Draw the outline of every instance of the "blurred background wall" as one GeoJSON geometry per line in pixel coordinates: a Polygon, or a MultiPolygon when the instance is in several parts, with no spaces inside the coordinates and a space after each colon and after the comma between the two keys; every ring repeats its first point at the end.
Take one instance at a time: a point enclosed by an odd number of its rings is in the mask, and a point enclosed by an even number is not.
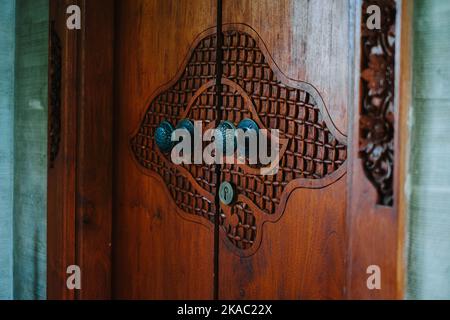
{"type": "Polygon", "coordinates": [[[47,169],[47,98],[48,32],[48,0],[0,0],[0,7],[0,222],[0,299],[46,299],[46,191],[47,169]]]}
{"type": "Polygon", "coordinates": [[[13,295],[12,269],[13,263],[12,229],[14,176],[13,166],[14,132],[13,120],[14,116],[14,46],[15,18],[15,10],[14,1],[8,0],[2,0],[0,3],[0,105],[0,299],[11,299],[13,295]]]}
{"type": "Polygon", "coordinates": [[[414,31],[413,102],[411,120],[411,147],[409,175],[410,204],[409,213],[408,291],[407,289],[407,299],[450,299],[450,0],[414,0],[414,31]]]}

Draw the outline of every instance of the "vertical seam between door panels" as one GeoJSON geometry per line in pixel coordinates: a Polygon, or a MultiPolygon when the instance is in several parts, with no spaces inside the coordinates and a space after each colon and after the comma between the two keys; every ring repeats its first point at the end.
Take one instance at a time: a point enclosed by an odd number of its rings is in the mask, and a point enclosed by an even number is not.
{"type": "MultiPolygon", "coordinates": [[[[223,41],[222,26],[222,0],[217,0],[216,7],[217,5],[216,30],[217,35],[216,38],[216,100],[217,122],[218,124],[222,118],[222,114],[221,110],[222,106],[222,89],[221,80],[223,71],[222,66],[223,49],[222,46],[223,41]]],[[[216,179],[215,194],[215,205],[214,230],[214,290],[213,296],[215,301],[219,299],[219,250],[220,206],[218,195],[218,188],[221,178],[221,168],[220,164],[215,164],[216,179]]]]}

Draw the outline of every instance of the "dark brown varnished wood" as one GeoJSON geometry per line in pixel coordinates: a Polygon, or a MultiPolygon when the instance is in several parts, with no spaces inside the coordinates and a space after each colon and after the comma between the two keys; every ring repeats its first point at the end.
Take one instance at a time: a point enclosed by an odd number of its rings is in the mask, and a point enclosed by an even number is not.
{"type": "Polygon", "coordinates": [[[289,201],[282,219],[265,227],[260,249],[253,255],[249,257],[240,257],[228,249],[225,242],[221,241],[219,265],[220,272],[219,297],[223,299],[335,299],[344,298],[345,270],[345,262],[343,258],[345,253],[345,215],[346,201],[342,199],[346,186],[345,176],[324,190],[304,189],[298,189],[294,191],[289,201]],[[322,199],[334,200],[333,205],[322,199]]]}
{"type": "Polygon", "coordinates": [[[50,16],[61,41],[62,64],[61,73],[59,149],[51,161],[48,176],[48,283],[47,294],[49,299],[106,299],[111,297],[111,248],[112,172],[112,128],[113,106],[113,27],[114,9],[112,0],[86,1],[71,1],[55,0],[50,3],[50,16]],[[66,26],[66,7],[74,4],[79,5],[82,11],[82,30],[68,30],[66,26]],[[71,265],[78,265],[81,270],[81,282],[82,290],[72,291],[66,288],[67,267],[71,265]]]}
{"type": "MultiPolygon", "coordinates": [[[[359,76],[355,80],[355,103],[351,118],[353,130],[350,139],[350,167],[348,180],[349,190],[349,205],[347,211],[347,232],[348,236],[347,253],[347,299],[404,299],[405,279],[405,192],[408,140],[408,125],[407,125],[411,91],[411,77],[410,72],[411,52],[410,48],[412,32],[411,26],[413,5],[411,1],[390,1],[390,6],[386,7],[391,21],[395,10],[395,26],[389,30],[385,28],[379,32],[388,32],[394,39],[396,55],[385,60],[390,62],[390,72],[395,72],[394,85],[380,95],[383,100],[391,99],[389,107],[392,112],[390,122],[392,132],[387,137],[390,144],[391,157],[388,162],[381,162],[384,169],[392,170],[387,180],[381,174],[381,180],[376,181],[371,177],[381,172],[367,174],[367,166],[364,162],[366,158],[360,154],[360,142],[365,140],[364,123],[364,109],[368,92],[364,87],[368,78],[366,69],[360,65],[362,60],[370,60],[370,52],[362,50],[367,33],[362,33],[365,27],[361,18],[366,16],[362,11],[370,4],[380,4],[380,1],[362,1],[357,11],[356,30],[357,46],[355,64],[359,76]],[[369,276],[366,269],[372,265],[379,266],[381,273],[381,290],[368,290],[366,280],[369,276]],[[383,186],[384,192],[380,192],[380,183],[387,184],[387,188],[383,186]],[[382,199],[391,200],[383,203],[382,199]]],[[[371,142],[381,146],[386,143],[386,139],[371,142]]],[[[381,74],[378,69],[378,77],[386,77],[389,73],[381,74]]]]}
{"type": "Polygon", "coordinates": [[[193,164],[177,165],[173,164],[168,153],[161,152],[155,143],[155,134],[161,121],[170,121],[174,126],[182,120],[203,121],[206,127],[217,125],[218,121],[227,121],[237,127],[240,121],[251,118],[261,129],[280,130],[280,149],[277,162],[267,166],[250,166],[246,164],[232,164],[221,167],[223,179],[237,187],[237,205],[221,205],[220,231],[225,234],[225,238],[239,255],[250,255],[258,250],[265,222],[277,222],[282,216],[291,193],[297,188],[321,189],[332,184],[346,173],[346,139],[336,128],[319,94],[313,86],[305,82],[286,78],[272,59],[263,42],[253,29],[243,24],[228,24],[222,27],[224,38],[222,67],[223,73],[220,78],[224,103],[219,120],[215,108],[216,87],[214,51],[217,43],[215,29],[202,33],[194,43],[182,74],[177,75],[175,79],[152,95],[150,104],[139,126],[130,139],[130,148],[138,165],[151,174],[157,174],[169,191],[172,199],[183,213],[202,217],[213,224],[216,205],[214,197],[217,190],[215,166],[193,164]],[[264,170],[269,171],[270,166],[278,167],[276,174],[264,174],[264,170]],[[230,223],[234,215],[239,218],[239,225],[230,223]]]}
{"type": "MultiPolygon", "coordinates": [[[[260,248],[249,257],[238,256],[229,250],[223,240],[219,253],[219,268],[220,272],[219,297],[225,299],[253,298],[276,299],[291,299],[344,298],[345,269],[345,232],[346,186],[345,175],[329,185],[316,189],[304,185],[293,191],[287,201],[283,215],[276,221],[265,223],[260,248]]],[[[305,82],[314,87],[324,103],[323,114],[330,116],[330,128],[345,142],[347,109],[350,101],[349,88],[351,81],[348,55],[351,51],[350,35],[348,25],[350,10],[346,1],[335,1],[332,6],[324,6],[318,2],[296,1],[243,1],[223,0],[223,25],[242,24],[253,30],[267,49],[268,60],[273,60],[283,78],[305,82]],[[341,28],[328,29],[337,22],[334,17],[338,15],[341,28]],[[321,20],[321,25],[312,23],[321,20]],[[326,30],[319,25],[327,26],[326,30]]],[[[302,168],[298,162],[292,167],[296,169],[302,168]]],[[[296,137],[302,137],[302,132],[297,132],[296,137]]]]}
{"type": "Polygon", "coordinates": [[[77,260],[82,272],[83,287],[79,292],[78,299],[106,299],[111,298],[111,249],[112,207],[113,161],[112,157],[113,147],[113,114],[114,110],[113,89],[113,74],[114,62],[113,58],[114,28],[114,1],[108,0],[100,0],[94,1],[84,0],[82,7],[84,25],[81,31],[81,50],[78,57],[81,64],[79,69],[80,83],[80,97],[78,113],[78,133],[77,190],[77,260]],[[100,125],[95,120],[101,119],[100,125]]]}
{"type": "Polygon", "coordinates": [[[352,15],[352,1],[333,1],[283,0],[279,1],[261,0],[223,0],[223,23],[242,23],[246,24],[256,31],[264,42],[270,54],[280,69],[288,78],[305,81],[314,85],[321,95],[337,128],[342,134],[347,135],[347,116],[348,98],[352,89],[351,84],[348,80],[353,73],[349,66],[353,53],[351,33],[349,22],[352,15]]]}
{"type": "Polygon", "coordinates": [[[175,77],[178,71],[184,68],[184,60],[197,36],[205,30],[215,27],[216,11],[215,2],[206,0],[184,1],[120,1],[116,2],[117,21],[116,48],[116,89],[115,166],[113,255],[113,297],[121,298],[183,299],[181,298],[208,299],[213,298],[213,232],[212,227],[201,223],[199,219],[185,219],[161,180],[145,173],[133,159],[133,155],[129,147],[129,139],[147,110],[152,96],[157,89],[175,77]]]}
{"type": "MultiPolygon", "coordinates": [[[[183,117],[208,120],[211,128],[222,118],[236,123],[245,116],[254,119],[260,127],[279,127],[289,134],[284,152],[305,159],[304,164],[290,160],[283,164],[288,173],[275,179],[276,185],[286,181],[286,186],[273,194],[272,187],[248,186],[248,177],[255,174],[253,166],[221,166],[221,181],[216,181],[213,167],[205,171],[171,164],[152,144],[152,135],[141,127],[155,125],[170,108],[157,106],[152,102],[175,86],[184,73],[197,66],[218,67],[215,60],[205,63],[202,59],[214,59],[216,51],[188,65],[196,47],[204,38],[216,34],[216,1],[202,0],[187,1],[149,0],[117,1],[81,1],[85,25],[81,31],[70,32],[65,29],[65,1],[52,1],[52,12],[62,45],[61,124],[60,147],[49,175],[49,298],[84,298],[212,299],[215,291],[220,299],[330,299],[353,298],[401,298],[403,285],[403,213],[402,209],[405,153],[400,144],[407,136],[404,126],[408,101],[408,62],[403,61],[397,72],[401,84],[400,115],[395,125],[395,169],[393,182],[394,206],[377,206],[377,192],[363,168],[360,157],[360,104],[359,78],[354,80],[354,52],[359,53],[360,42],[354,43],[352,21],[361,14],[356,1],[223,0],[223,29],[224,34],[221,91],[223,105],[209,113],[199,105],[213,105],[217,70],[201,71],[199,81],[188,93],[186,107],[168,115],[173,124],[183,117]],[[225,180],[237,183],[239,196],[234,206],[219,204],[215,196],[220,182],[225,180]],[[67,264],[80,264],[83,274],[83,291],[76,293],[65,289],[67,264]],[[382,268],[382,291],[369,291],[366,286],[366,267],[378,263],[382,268]],[[302,92],[288,103],[284,96],[274,98],[268,84],[302,92]],[[212,204],[211,208],[201,210],[184,196],[196,192],[212,204]],[[221,214],[219,248],[214,248],[214,214],[218,207],[221,214]],[[291,138],[305,145],[311,143],[318,148],[297,149],[288,142],[291,138]],[[285,106],[298,105],[301,111],[286,118],[285,106]],[[140,152],[141,148],[156,153],[157,161],[140,152]],[[184,177],[193,187],[177,185],[179,176],[184,177]],[[315,128],[308,137],[305,119],[315,128]],[[254,91],[249,83],[259,82],[262,89],[254,91]],[[332,156],[323,151],[324,144],[335,151],[332,156]],[[274,103],[269,112],[263,105],[267,100],[274,103]],[[301,116],[306,110],[312,114],[311,121],[301,116]],[[139,132],[147,141],[133,140],[139,132]],[[217,271],[218,282],[214,282],[215,266],[217,271]],[[160,164],[168,165],[162,172],[160,164]]],[[[407,30],[411,7],[402,2],[402,26],[407,30]]],[[[402,34],[400,52],[407,50],[408,33],[402,34]]],[[[178,102],[168,99],[167,106],[178,102]]]]}
{"type": "MultiPolygon", "coordinates": [[[[50,1],[50,19],[53,24],[53,31],[61,41],[61,52],[62,56],[60,94],[60,139],[58,149],[58,157],[50,158],[51,166],[48,171],[47,212],[47,299],[71,299],[75,298],[75,292],[67,290],[66,283],[66,269],[68,265],[76,264],[75,252],[76,241],[75,237],[76,231],[75,227],[76,195],[76,152],[77,104],[77,91],[72,89],[77,87],[77,62],[76,55],[78,43],[78,37],[76,33],[68,33],[65,27],[65,16],[60,12],[65,12],[66,1],[50,1]]],[[[55,87],[54,78],[50,76],[49,88],[55,87]]],[[[51,113],[49,115],[49,124],[53,122],[51,113]]],[[[52,58],[50,56],[49,61],[50,68],[52,58]]]]}

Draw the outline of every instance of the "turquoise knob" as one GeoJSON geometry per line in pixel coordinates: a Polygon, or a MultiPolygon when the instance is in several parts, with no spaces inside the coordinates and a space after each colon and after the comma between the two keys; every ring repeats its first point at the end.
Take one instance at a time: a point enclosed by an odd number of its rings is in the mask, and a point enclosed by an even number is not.
{"type": "Polygon", "coordinates": [[[248,130],[255,130],[257,134],[259,131],[259,127],[257,123],[254,120],[247,118],[239,122],[237,129],[242,129],[244,132],[248,130]]]}
{"type": "MultiPolygon", "coordinates": [[[[237,129],[243,130],[245,134],[246,133],[251,130],[255,132],[256,136],[256,143],[258,143],[259,126],[258,125],[254,120],[247,118],[239,122],[237,129]]],[[[247,135],[245,138],[244,144],[238,146],[239,151],[239,155],[240,154],[248,158],[249,157],[250,143],[252,142],[247,135]]]]}
{"type": "Polygon", "coordinates": [[[194,125],[191,120],[187,119],[183,119],[179,121],[176,128],[177,130],[182,129],[187,130],[190,136],[191,144],[191,148],[186,150],[184,148],[183,151],[184,155],[190,157],[191,157],[193,151],[194,145],[194,125]]]}
{"type": "Polygon", "coordinates": [[[221,121],[216,130],[220,131],[219,132],[216,137],[217,141],[216,140],[217,149],[223,149],[223,154],[228,156],[233,154],[236,149],[236,141],[235,132],[236,128],[232,122],[228,121],[221,121]],[[227,155],[227,149],[229,150],[227,155]]]}
{"type": "Polygon", "coordinates": [[[154,137],[156,144],[157,145],[161,152],[166,153],[170,152],[173,147],[174,144],[171,138],[174,128],[171,123],[166,120],[163,120],[157,128],[155,132],[155,136],[154,137]]]}
{"type": "Polygon", "coordinates": [[[177,125],[176,129],[186,129],[191,135],[192,138],[194,131],[194,125],[191,120],[187,119],[182,119],[182,121],[181,119],[177,125]]]}

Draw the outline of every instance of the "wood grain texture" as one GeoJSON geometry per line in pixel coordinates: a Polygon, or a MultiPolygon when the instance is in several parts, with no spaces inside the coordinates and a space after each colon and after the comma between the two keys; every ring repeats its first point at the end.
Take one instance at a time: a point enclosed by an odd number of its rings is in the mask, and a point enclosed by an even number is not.
{"type": "Polygon", "coordinates": [[[90,1],[51,1],[51,11],[50,15],[61,38],[63,59],[62,71],[61,144],[58,156],[48,174],[48,244],[48,299],[105,299],[111,297],[111,252],[112,188],[112,133],[113,101],[113,36],[114,0],[90,1]],[[66,267],[74,264],[79,265],[82,273],[82,291],[69,291],[66,287],[66,267]],[[82,29],[78,31],[66,29],[66,7],[72,4],[78,4],[82,10],[82,29]]]}
{"type": "MultiPolygon", "coordinates": [[[[60,13],[65,11],[68,2],[52,0],[50,4],[50,21],[54,21],[56,30],[62,42],[62,61],[61,106],[62,110],[61,117],[61,136],[59,156],[55,159],[54,167],[48,170],[47,185],[47,241],[48,245],[47,250],[48,257],[47,262],[47,299],[71,299],[75,297],[74,292],[66,289],[66,269],[68,265],[76,264],[75,251],[75,214],[76,202],[75,189],[76,161],[77,103],[78,99],[76,90],[77,86],[77,60],[76,55],[78,44],[78,33],[68,33],[65,24],[65,15],[60,13]]],[[[48,87],[52,87],[51,78],[48,87]]]]}
{"type": "Polygon", "coordinates": [[[245,118],[254,120],[261,129],[275,129],[280,131],[279,171],[274,176],[261,173],[269,166],[252,167],[245,165],[227,165],[222,168],[223,178],[238,188],[237,202],[245,207],[240,209],[231,204],[222,208],[225,214],[220,223],[221,231],[226,233],[231,246],[235,246],[239,255],[250,255],[259,249],[263,224],[268,221],[279,221],[291,192],[298,188],[320,189],[333,183],[345,173],[346,148],[345,137],[337,132],[319,94],[310,84],[285,78],[267,52],[262,41],[252,29],[242,24],[229,24],[224,27],[224,74],[219,76],[223,89],[224,101],[221,119],[217,118],[214,99],[215,79],[214,57],[211,51],[215,50],[216,33],[202,33],[191,48],[188,61],[182,69],[183,73],[174,77],[176,81],[164,86],[153,95],[149,106],[138,128],[130,139],[130,147],[138,165],[151,174],[158,175],[170,192],[173,200],[189,220],[189,215],[202,217],[209,222],[214,214],[214,195],[217,187],[213,166],[201,165],[174,165],[167,152],[161,152],[155,142],[156,131],[162,121],[170,121],[174,126],[184,119],[204,121],[205,127],[217,126],[217,120],[232,123],[236,126],[245,118]],[[241,226],[230,224],[232,211],[240,216],[241,226]]]}
{"type": "MultiPolygon", "coordinates": [[[[280,220],[266,222],[260,248],[247,257],[241,256],[227,246],[222,233],[219,251],[214,253],[214,231],[210,222],[187,218],[174,201],[160,177],[141,169],[134,159],[129,144],[157,92],[183,72],[184,64],[195,39],[206,30],[213,33],[216,23],[216,2],[207,0],[181,1],[148,0],[91,2],[80,1],[87,20],[86,30],[75,34],[63,33],[64,45],[63,104],[66,108],[62,120],[63,125],[62,148],[48,179],[53,182],[49,190],[49,241],[54,258],[49,264],[50,290],[53,297],[73,298],[72,293],[64,290],[67,262],[81,263],[85,271],[86,293],[78,294],[77,298],[95,297],[166,299],[209,299],[214,297],[214,257],[218,254],[219,299],[283,298],[288,299],[390,298],[402,296],[402,219],[396,208],[376,206],[376,192],[364,174],[358,155],[359,119],[353,112],[347,129],[347,115],[359,100],[359,88],[353,92],[353,18],[362,12],[354,12],[354,1],[315,1],[223,0],[224,29],[233,24],[244,24],[260,37],[281,74],[292,83],[298,80],[306,82],[317,90],[339,134],[352,145],[349,161],[342,163],[344,173],[331,184],[315,189],[301,185],[286,198],[286,207],[280,220]],[[366,267],[378,263],[382,270],[382,292],[366,292],[366,267]],[[115,28],[114,59],[112,64],[111,35],[113,15],[115,28]],[[94,18],[87,9],[104,13],[94,18]],[[112,244],[112,272],[109,265],[111,240],[112,244]],[[114,93],[110,87],[114,77],[114,93]],[[79,89],[74,94],[70,89],[75,87],[79,89]]],[[[397,165],[395,192],[402,189],[402,167],[397,165]]],[[[396,136],[398,155],[405,156],[398,143],[408,134],[399,130],[396,136]]],[[[402,92],[407,93],[408,74],[399,72],[405,85],[402,92]]],[[[58,15],[57,24],[62,29],[65,21],[58,15]]],[[[403,120],[407,109],[400,108],[403,120]]],[[[407,104],[407,96],[399,104],[407,104]]],[[[408,68],[407,61],[400,68],[408,68]]]]}
{"type": "Polygon", "coordinates": [[[116,66],[116,83],[115,164],[113,254],[113,297],[118,298],[187,299],[185,298],[209,299],[213,297],[213,234],[212,229],[191,221],[187,221],[181,218],[176,207],[161,181],[143,173],[134,161],[129,148],[129,139],[146,110],[152,93],[175,76],[196,36],[206,29],[214,27],[216,13],[215,2],[204,0],[198,0],[186,2],[168,1],[117,1],[116,66]]]}
{"type": "Polygon", "coordinates": [[[312,1],[304,0],[295,1],[291,0],[274,1],[270,0],[223,0],[223,23],[245,23],[252,27],[260,36],[267,46],[269,52],[283,73],[289,78],[305,81],[314,85],[321,95],[327,107],[336,126],[342,134],[347,135],[347,107],[350,101],[351,79],[352,35],[350,19],[352,13],[350,2],[346,0],[331,1],[327,0],[312,1]]]}
{"type": "MultiPolygon", "coordinates": [[[[249,257],[240,257],[230,251],[222,240],[219,255],[219,299],[316,299],[321,298],[338,299],[344,297],[345,271],[345,243],[346,179],[344,174],[343,178],[324,188],[314,190],[305,188],[296,189],[289,197],[283,216],[275,223],[267,223],[263,230],[264,235],[259,250],[249,257]]],[[[260,36],[275,63],[286,77],[307,82],[316,88],[321,96],[333,122],[345,137],[347,131],[346,122],[348,104],[351,100],[349,94],[349,87],[351,83],[349,59],[351,48],[349,25],[350,10],[347,1],[335,1],[331,7],[329,3],[300,1],[242,1],[224,0],[223,7],[224,26],[230,23],[247,24],[260,36]],[[338,22],[340,27],[333,28],[338,22]]]]}
{"type": "Polygon", "coordinates": [[[113,75],[114,11],[114,1],[108,0],[99,0],[93,1],[85,0],[81,3],[83,22],[81,33],[81,47],[79,53],[80,69],[78,123],[77,188],[76,192],[77,210],[77,261],[82,271],[82,288],[79,292],[78,299],[106,299],[111,297],[111,272],[112,188],[113,178],[112,165],[113,135],[112,131],[114,106],[113,93],[113,75]]]}
{"type": "Polygon", "coordinates": [[[410,201],[408,188],[409,184],[407,175],[410,167],[411,145],[411,133],[410,118],[413,88],[413,60],[414,14],[415,6],[412,1],[402,1],[400,9],[401,21],[399,26],[400,32],[400,39],[398,51],[398,56],[400,60],[397,71],[399,75],[397,84],[399,92],[398,105],[399,109],[395,140],[397,143],[397,154],[395,166],[398,168],[395,174],[394,190],[395,190],[398,203],[397,211],[398,215],[397,243],[396,270],[396,298],[400,299],[407,298],[407,261],[408,225],[409,217],[408,206],[410,201]]]}
{"type": "Polygon", "coordinates": [[[219,288],[219,299],[340,299],[344,298],[345,274],[345,220],[346,198],[346,175],[329,187],[320,190],[306,189],[298,189],[292,194],[283,217],[276,223],[265,226],[263,238],[260,249],[253,255],[249,257],[238,257],[226,247],[225,242],[221,241],[219,264],[220,283],[219,288]]]}
{"type": "MultiPolygon", "coordinates": [[[[355,86],[355,103],[352,114],[352,133],[350,146],[349,205],[347,212],[348,254],[347,283],[347,299],[403,299],[404,285],[404,268],[405,262],[404,249],[405,222],[404,204],[405,198],[404,191],[407,147],[407,132],[404,128],[406,124],[409,105],[410,67],[410,51],[407,46],[410,42],[411,32],[412,7],[410,1],[397,1],[396,32],[395,83],[394,100],[395,120],[394,124],[396,132],[394,142],[395,160],[393,206],[377,205],[378,194],[375,188],[366,177],[363,168],[362,160],[358,156],[359,131],[360,119],[359,113],[361,92],[359,83],[362,70],[356,67],[355,86]],[[369,290],[367,286],[367,268],[372,265],[380,266],[381,273],[381,290],[369,290]]],[[[358,7],[356,26],[356,38],[360,39],[361,19],[361,7],[358,7]]],[[[360,56],[356,55],[356,66],[360,65],[360,56]]],[[[357,40],[357,48],[361,44],[357,40]]]]}

